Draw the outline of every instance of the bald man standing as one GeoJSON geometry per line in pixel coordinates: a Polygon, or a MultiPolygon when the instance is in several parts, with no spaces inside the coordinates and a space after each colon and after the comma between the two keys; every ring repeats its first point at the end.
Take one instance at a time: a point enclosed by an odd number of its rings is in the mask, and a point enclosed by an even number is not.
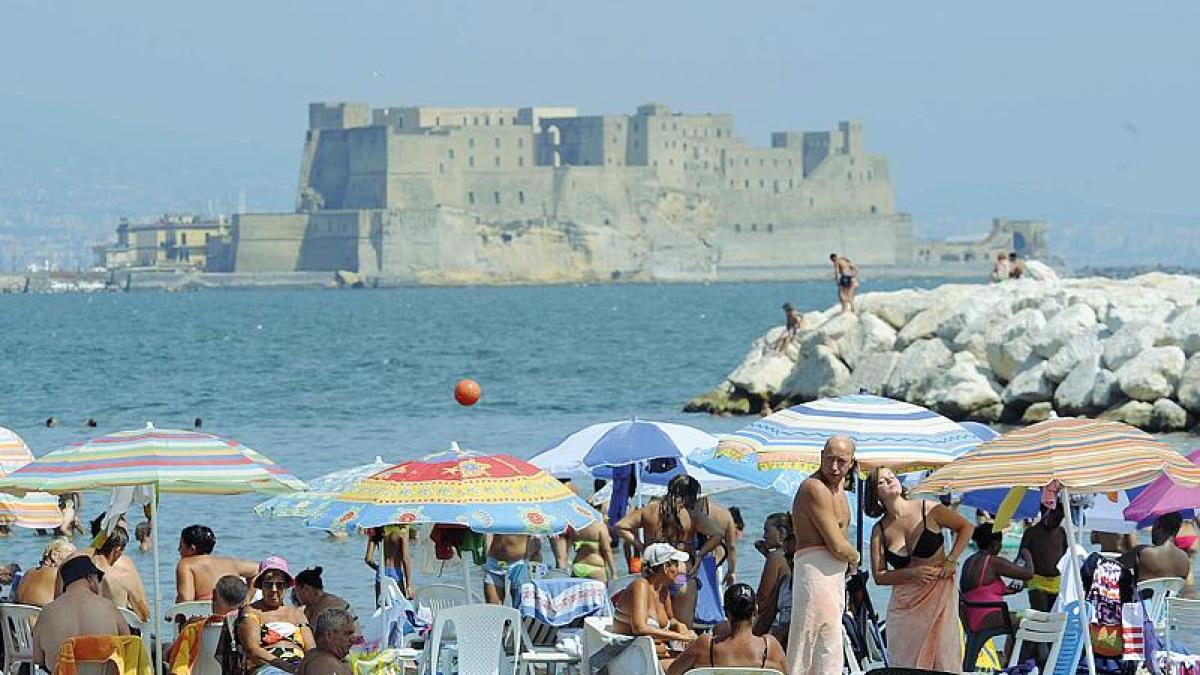
{"type": "Polygon", "coordinates": [[[834,436],[827,440],[822,450],[820,469],[803,481],[795,496],[792,513],[796,547],[792,579],[793,607],[788,643],[789,675],[841,675],[844,662],[842,617],[844,613],[846,573],[859,563],[860,555],[848,539],[850,512],[844,489],[845,477],[853,471],[855,446],[853,440],[845,436],[834,436]]]}

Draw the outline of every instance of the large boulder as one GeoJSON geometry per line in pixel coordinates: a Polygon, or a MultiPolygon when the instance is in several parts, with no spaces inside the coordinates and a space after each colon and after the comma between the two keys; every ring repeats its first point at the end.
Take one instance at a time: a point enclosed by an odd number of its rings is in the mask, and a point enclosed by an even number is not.
{"type": "Polygon", "coordinates": [[[935,372],[929,380],[922,403],[927,406],[934,407],[944,414],[957,419],[973,416],[982,409],[991,407],[1001,403],[999,386],[990,377],[988,372],[972,354],[965,352],[954,353],[951,366],[935,372]]]}
{"type": "Polygon", "coordinates": [[[1022,424],[1033,424],[1044,421],[1056,416],[1055,410],[1052,404],[1048,402],[1038,402],[1030,405],[1023,413],[1020,420],[1022,424]]]}
{"type": "Polygon", "coordinates": [[[1107,316],[1109,305],[1108,292],[1101,288],[1093,288],[1073,288],[1069,292],[1067,301],[1069,305],[1082,304],[1086,304],[1094,311],[1098,322],[1104,322],[1107,316]]]}
{"type": "Polygon", "coordinates": [[[1179,347],[1173,346],[1148,348],[1123,364],[1115,373],[1121,390],[1128,397],[1135,400],[1150,402],[1172,395],[1178,383],[1186,361],[1185,355],[1179,347]]]}
{"type": "MultiPolygon", "coordinates": [[[[1102,345],[1093,326],[1083,332],[1075,335],[1059,347],[1047,361],[1046,376],[1053,382],[1061,382],[1084,359],[1093,356],[1099,356],[1102,352],[1102,345]]],[[[1072,310],[1067,309],[1061,315],[1072,310]]]]}
{"type": "Polygon", "coordinates": [[[916,315],[932,306],[935,300],[934,294],[930,291],[922,289],[904,289],[890,292],[877,292],[864,294],[856,299],[856,305],[861,312],[874,314],[885,321],[894,329],[898,330],[902,328],[916,315]]]}
{"type": "Polygon", "coordinates": [[[937,335],[937,329],[944,319],[955,310],[954,306],[944,301],[915,315],[898,333],[896,344],[896,348],[901,350],[918,341],[928,339],[937,335]]]}
{"type": "Polygon", "coordinates": [[[1118,369],[1128,361],[1149,348],[1153,346],[1163,331],[1163,324],[1154,322],[1136,321],[1124,325],[1104,341],[1103,362],[1105,367],[1114,371],[1118,369]]]}
{"type": "Polygon", "coordinates": [[[884,391],[884,396],[916,402],[924,401],[927,388],[932,377],[952,363],[953,359],[951,352],[940,339],[924,339],[913,343],[903,350],[884,391]]]}
{"type": "Polygon", "coordinates": [[[1178,386],[1178,390],[1176,398],[1181,405],[1188,410],[1200,414],[1200,353],[1192,355],[1187,361],[1182,372],[1178,386]]]}
{"type": "Polygon", "coordinates": [[[784,397],[808,400],[840,395],[846,393],[850,376],[850,372],[831,347],[819,344],[804,353],[800,364],[782,383],[779,393],[784,397]]]}
{"type": "Polygon", "coordinates": [[[1164,398],[1158,400],[1153,403],[1150,425],[1152,429],[1163,431],[1179,431],[1187,428],[1189,420],[1187,411],[1177,403],[1169,399],[1164,398]]]}
{"type": "Polygon", "coordinates": [[[1153,404],[1141,401],[1127,401],[1106,410],[1099,415],[1100,419],[1117,421],[1141,428],[1150,427],[1153,414],[1153,404]]]}
{"type": "MultiPolygon", "coordinates": [[[[1067,307],[1050,318],[1032,342],[1034,352],[1042,358],[1050,359],[1066,344],[1078,335],[1093,332],[1097,324],[1094,310],[1086,304],[1075,304],[1067,307]]],[[[1047,311],[1043,306],[1042,311],[1045,316],[1047,311]]],[[[1061,375],[1065,377],[1065,372],[1061,375]]]]}
{"type": "Polygon", "coordinates": [[[879,395],[883,394],[895,368],[901,357],[898,352],[879,352],[867,356],[861,360],[851,373],[847,388],[852,393],[863,391],[870,394],[879,395]]]}
{"type": "Polygon", "coordinates": [[[952,310],[944,314],[936,329],[936,334],[946,340],[954,340],[963,333],[983,333],[994,323],[997,316],[1007,316],[1009,308],[1008,298],[996,292],[987,292],[974,294],[966,301],[958,303],[952,310]]]}
{"type": "Polygon", "coordinates": [[[1200,351],[1200,306],[1191,306],[1176,312],[1167,325],[1166,329],[1159,341],[1160,344],[1176,345],[1183,349],[1185,353],[1190,356],[1200,351]]]}
{"type": "Polygon", "coordinates": [[[1045,376],[1046,362],[1040,362],[1035,365],[1017,374],[1008,384],[1002,392],[1002,399],[1005,405],[1018,402],[1030,403],[1050,401],[1054,393],[1053,383],[1045,376]]]}
{"type": "Polygon", "coordinates": [[[796,365],[795,360],[771,348],[753,351],[726,378],[737,388],[746,392],[759,395],[770,395],[779,390],[796,365]]]}
{"type": "Polygon", "coordinates": [[[1081,359],[1070,372],[1055,389],[1054,400],[1055,409],[1066,415],[1082,415],[1090,413],[1096,409],[1092,401],[1092,394],[1100,369],[1100,356],[1094,353],[1081,359]]]}
{"type": "Polygon", "coordinates": [[[1176,306],[1165,294],[1150,289],[1131,287],[1121,287],[1123,288],[1110,299],[1111,304],[1105,322],[1112,330],[1117,331],[1129,325],[1148,323],[1161,324],[1175,311],[1176,306]]]}
{"type": "Polygon", "coordinates": [[[1124,400],[1116,375],[1110,371],[1102,368],[1097,372],[1091,395],[1091,401],[1094,408],[1102,410],[1110,407],[1119,402],[1124,400]]]}
{"type": "Polygon", "coordinates": [[[1032,337],[1041,331],[1047,322],[1039,309],[1028,308],[1021,311],[987,331],[985,338],[988,363],[998,381],[1008,382],[1020,371],[1027,367],[1033,354],[1032,337]]]}
{"type": "Polygon", "coordinates": [[[871,314],[859,314],[856,324],[846,330],[845,334],[835,342],[838,352],[844,362],[852,369],[856,369],[865,358],[873,354],[891,351],[895,343],[897,333],[887,322],[871,314]]]}

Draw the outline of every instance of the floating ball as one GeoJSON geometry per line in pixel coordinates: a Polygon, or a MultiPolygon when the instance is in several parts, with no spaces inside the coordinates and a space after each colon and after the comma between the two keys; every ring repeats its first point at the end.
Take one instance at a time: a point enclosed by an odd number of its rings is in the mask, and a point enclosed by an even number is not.
{"type": "Polygon", "coordinates": [[[458,403],[464,406],[472,406],[478,401],[481,395],[481,390],[479,384],[473,380],[469,379],[463,379],[458,382],[455,388],[454,393],[455,398],[458,403]]]}

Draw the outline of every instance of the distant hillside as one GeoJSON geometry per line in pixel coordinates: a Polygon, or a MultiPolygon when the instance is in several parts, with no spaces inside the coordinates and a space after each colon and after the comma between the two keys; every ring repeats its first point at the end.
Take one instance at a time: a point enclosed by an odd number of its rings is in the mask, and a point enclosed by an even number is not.
{"type": "Polygon", "coordinates": [[[992,217],[1001,216],[1017,219],[1043,219],[1051,224],[1050,241],[1052,251],[1073,266],[1194,266],[1200,258],[1200,215],[1132,213],[1088,203],[1061,193],[992,186],[962,184],[897,197],[898,209],[912,213],[918,236],[932,238],[987,232],[992,217]]]}

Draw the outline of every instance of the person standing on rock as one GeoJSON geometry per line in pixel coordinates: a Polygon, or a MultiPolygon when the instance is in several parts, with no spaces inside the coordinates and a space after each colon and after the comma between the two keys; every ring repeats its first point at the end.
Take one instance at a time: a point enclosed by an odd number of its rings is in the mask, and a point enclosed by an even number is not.
{"type": "Polygon", "coordinates": [[[794,339],[802,328],[804,323],[804,319],[802,314],[792,306],[790,302],[785,302],[782,307],[785,313],[785,331],[778,340],[775,346],[775,350],[782,353],[786,348],[794,339]]]}
{"type": "Polygon", "coordinates": [[[850,437],[838,435],[827,440],[822,450],[820,469],[803,481],[794,498],[792,514],[795,543],[792,580],[792,613],[788,641],[789,675],[841,675],[844,663],[842,616],[845,610],[845,580],[847,572],[859,563],[860,555],[848,539],[850,511],[844,490],[845,477],[854,470],[855,444],[850,437]]]}
{"type": "Polygon", "coordinates": [[[858,279],[858,270],[849,259],[836,253],[831,253],[829,257],[834,267],[834,277],[838,292],[838,296],[842,311],[854,312],[854,294],[859,284],[858,279]]]}
{"type": "Polygon", "coordinates": [[[1014,279],[1019,279],[1023,276],[1025,269],[1024,263],[1019,260],[1019,255],[1015,252],[1010,252],[1009,257],[1009,278],[1014,279]]]}

